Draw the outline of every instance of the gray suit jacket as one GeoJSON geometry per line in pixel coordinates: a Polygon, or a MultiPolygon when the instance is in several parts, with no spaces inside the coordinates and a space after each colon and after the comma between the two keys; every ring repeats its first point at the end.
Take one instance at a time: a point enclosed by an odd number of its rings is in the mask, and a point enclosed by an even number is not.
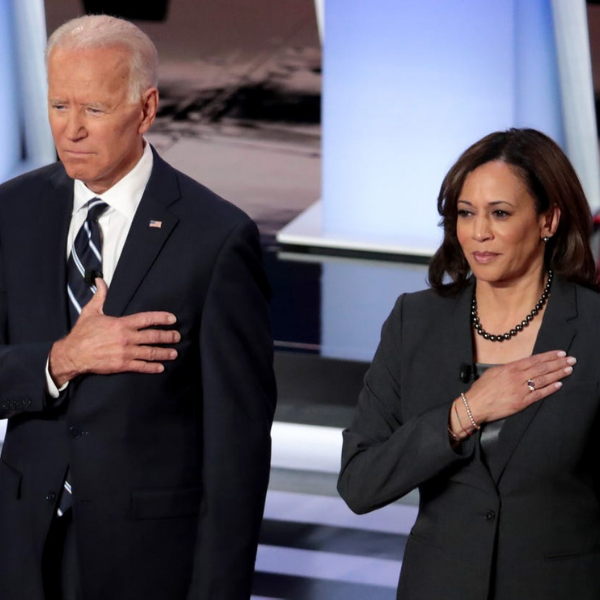
{"type": "Polygon", "coordinates": [[[596,599],[600,597],[600,392],[600,295],[556,277],[533,353],[562,349],[579,359],[573,374],[564,380],[563,389],[507,419],[502,430],[496,459],[487,467],[482,460],[477,435],[453,450],[448,441],[447,426],[450,403],[471,384],[461,382],[460,371],[473,360],[470,315],[473,282],[455,297],[442,297],[432,290],[401,296],[384,326],[381,342],[367,376],[352,425],[345,431],[339,492],[354,512],[362,513],[387,505],[418,486],[420,493],[419,515],[408,539],[398,592],[401,600],[501,600],[596,599]]]}

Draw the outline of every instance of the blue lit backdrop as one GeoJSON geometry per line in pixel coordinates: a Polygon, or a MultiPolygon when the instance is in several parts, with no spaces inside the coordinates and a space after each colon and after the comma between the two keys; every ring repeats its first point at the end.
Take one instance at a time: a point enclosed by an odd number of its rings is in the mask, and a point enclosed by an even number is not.
{"type": "Polygon", "coordinates": [[[19,111],[18,88],[15,47],[12,7],[10,0],[0,0],[0,79],[1,83],[0,90],[0,181],[7,179],[13,172],[21,158],[20,124],[21,120],[19,111]]]}
{"type": "Polygon", "coordinates": [[[329,0],[325,4],[323,196],[322,235],[374,240],[426,252],[438,246],[440,235],[437,225],[436,198],[443,176],[462,150],[487,133],[513,126],[533,126],[546,132],[560,143],[564,142],[552,15],[550,0],[463,0],[451,3],[444,0],[377,0],[373,2],[329,0]]]}

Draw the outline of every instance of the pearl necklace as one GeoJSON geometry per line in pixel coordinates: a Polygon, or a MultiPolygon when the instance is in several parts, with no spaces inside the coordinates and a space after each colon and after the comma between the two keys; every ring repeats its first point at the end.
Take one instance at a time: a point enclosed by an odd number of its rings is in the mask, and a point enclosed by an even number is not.
{"type": "Polygon", "coordinates": [[[527,316],[523,320],[507,333],[496,335],[490,334],[484,330],[480,323],[480,320],[477,311],[477,304],[475,292],[474,290],[471,309],[471,317],[474,328],[478,335],[484,336],[483,338],[492,342],[500,342],[511,339],[524,329],[534,319],[545,304],[550,294],[550,289],[553,276],[552,270],[548,270],[548,275],[547,282],[539,301],[527,316]]]}

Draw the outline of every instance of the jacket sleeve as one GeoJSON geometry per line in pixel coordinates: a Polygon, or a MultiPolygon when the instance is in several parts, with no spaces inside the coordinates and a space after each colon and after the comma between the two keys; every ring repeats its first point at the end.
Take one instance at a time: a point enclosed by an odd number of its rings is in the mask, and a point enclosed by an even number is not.
{"type": "Polygon", "coordinates": [[[3,269],[3,256],[0,248],[0,420],[24,412],[36,412],[44,410],[47,400],[45,368],[52,342],[37,342],[17,344],[10,344],[8,323],[9,316],[3,269]]]}
{"type": "Polygon", "coordinates": [[[403,398],[401,389],[403,348],[402,337],[403,308],[404,296],[400,296],[383,327],[381,341],[366,376],[351,426],[343,432],[342,464],[338,482],[338,492],[353,511],[362,514],[386,505],[398,499],[452,465],[470,456],[474,450],[474,438],[465,440],[453,450],[447,432],[451,399],[444,403],[444,398],[433,408],[407,419],[403,418],[403,404],[410,399],[403,398]]]}
{"type": "Polygon", "coordinates": [[[263,269],[258,232],[254,223],[248,220],[236,227],[225,242],[215,265],[202,317],[200,351],[204,398],[203,419],[203,494],[192,585],[188,596],[188,600],[246,600],[250,597],[254,565],[269,476],[271,447],[270,433],[276,401],[275,381],[272,366],[273,350],[268,311],[268,286],[263,269]]]}

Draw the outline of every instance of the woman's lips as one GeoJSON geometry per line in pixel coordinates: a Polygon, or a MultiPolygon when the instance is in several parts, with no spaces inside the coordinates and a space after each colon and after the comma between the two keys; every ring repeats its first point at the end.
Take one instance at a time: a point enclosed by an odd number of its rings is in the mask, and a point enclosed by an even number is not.
{"type": "Polygon", "coordinates": [[[481,264],[489,263],[496,258],[499,254],[491,252],[473,252],[473,256],[476,261],[481,264]]]}

